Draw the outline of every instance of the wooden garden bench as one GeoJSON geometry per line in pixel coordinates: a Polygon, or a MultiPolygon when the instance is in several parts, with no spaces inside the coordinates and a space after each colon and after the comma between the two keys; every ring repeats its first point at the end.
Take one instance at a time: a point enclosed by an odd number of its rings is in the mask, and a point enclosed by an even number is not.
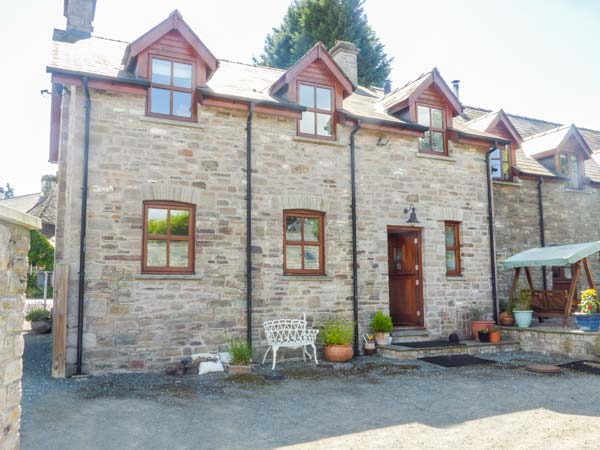
{"type": "Polygon", "coordinates": [[[306,347],[310,345],[313,349],[314,361],[318,365],[315,342],[319,330],[315,329],[307,329],[306,313],[303,319],[278,319],[266,321],[263,324],[265,334],[269,347],[265,353],[262,362],[263,365],[269,352],[273,350],[273,360],[272,369],[274,370],[276,366],[276,356],[279,348],[290,348],[295,349],[302,348],[304,362],[307,356],[311,359],[311,354],[307,351],[306,347]]]}

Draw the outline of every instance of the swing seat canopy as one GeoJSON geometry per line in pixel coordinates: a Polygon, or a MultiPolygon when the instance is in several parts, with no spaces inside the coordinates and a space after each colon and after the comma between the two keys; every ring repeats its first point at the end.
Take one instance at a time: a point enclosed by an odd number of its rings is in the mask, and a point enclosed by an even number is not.
{"type": "Polygon", "coordinates": [[[569,266],[595,253],[600,251],[600,241],[591,242],[529,249],[514,255],[504,260],[503,265],[504,269],[524,267],[559,266],[569,266]]]}

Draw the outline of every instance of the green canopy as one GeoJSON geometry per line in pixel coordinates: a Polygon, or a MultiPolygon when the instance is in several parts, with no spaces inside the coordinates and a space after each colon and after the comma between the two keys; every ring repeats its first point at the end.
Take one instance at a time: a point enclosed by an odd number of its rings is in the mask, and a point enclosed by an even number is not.
{"type": "Polygon", "coordinates": [[[550,266],[568,266],[588,256],[600,251],[600,240],[594,242],[582,243],[530,249],[507,258],[503,263],[504,269],[523,267],[550,266]]]}

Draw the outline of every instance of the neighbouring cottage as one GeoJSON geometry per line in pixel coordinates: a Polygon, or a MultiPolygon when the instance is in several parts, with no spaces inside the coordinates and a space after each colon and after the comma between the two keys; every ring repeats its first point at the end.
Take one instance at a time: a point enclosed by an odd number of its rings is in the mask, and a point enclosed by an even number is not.
{"type": "MultiPolygon", "coordinates": [[[[90,36],[94,8],[74,5],[92,2],[68,0],[64,14],[88,14],[87,18],[69,18],[66,31],[56,29],[50,71],[53,85],[50,160],[57,163],[59,181],[56,262],[69,264],[66,373],[162,369],[166,363],[190,354],[214,349],[234,335],[251,337],[256,351],[263,349],[262,321],[277,317],[300,317],[304,311],[316,325],[332,313],[356,318],[360,332],[367,331],[371,316],[378,310],[389,311],[396,326],[444,337],[457,329],[459,317],[468,305],[476,302],[492,314],[492,262],[489,236],[486,153],[493,148],[494,167],[511,175],[495,183],[497,221],[508,232],[516,194],[524,204],[535,200],[535,183],[540,174],[526,170],[531,166],[544,171],[542,178],[565,190],[561,169],[545,166],[524,145],[529,135],[511,135],[485,126],[487,111],[463,106],[436,68],[398,90],[358,86],[355,45],[340,41],[329,51],[319,42],[287,71],[216,59],[177,11],[132,43],[90,36]]],[[[582,191],[578,199],[597,199],[592,179],[592,154],[588,146],[577,154],[582,191]]],[[[501,257],[521,245],[502,236],[498,250],[501,257]]],[[[533,213],[520,226],[537,234],[533,213]]],[[[497,113],[510,125],[513,116],[497,113]]]]}

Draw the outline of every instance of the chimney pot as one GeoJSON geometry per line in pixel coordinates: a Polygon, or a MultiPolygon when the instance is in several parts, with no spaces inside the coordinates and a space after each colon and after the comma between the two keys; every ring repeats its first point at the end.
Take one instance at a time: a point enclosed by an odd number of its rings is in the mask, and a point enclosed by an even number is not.
{"type": "Polygon", "coordinates": [[[460,84],[460,80],[452,80],[452,85],[454,93],[457,98],[460,98],[459,93],[460,93],[459,88],[460,84]]]}
{"type": "Polygon", "coordinates": [[[392,87],[391,80],[387,79],[384,82],[384,95],[391,93],[392,87]]]}
{"type": "Polygon", "coordinates": [[[332,57],[348,77],[352,83],[356,86],[358,85],[358,74],[357,57],[359,50],[353,43],[345,41],[341,41],[337,40],[335,45],[331,48],[329,52],[332,57]]]}

